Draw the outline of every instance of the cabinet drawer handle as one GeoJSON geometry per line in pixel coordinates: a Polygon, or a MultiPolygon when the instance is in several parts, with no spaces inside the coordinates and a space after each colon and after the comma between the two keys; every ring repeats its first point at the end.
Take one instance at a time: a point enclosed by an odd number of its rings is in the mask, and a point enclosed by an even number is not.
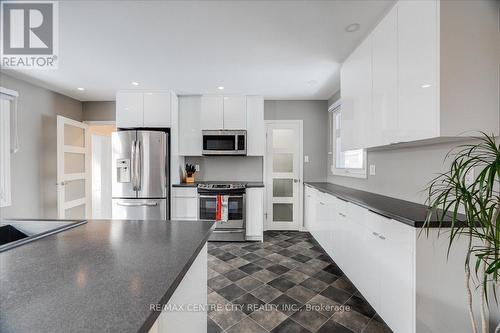
{"type": "Polygon", "coordinates": [[[375,232],[372,232],[373,235],[377,237],[380,237],[379,233],[375,232]]]}
{"type": "Polygon", "coordinates": [[[343,217],[346,217],[346,215],[342,213],[338,212],[340,213],[337,214],[343,217]]]}
{"type": "Polygon", "coordinates": [[[373,210],[369,209],[368,210],[368,211],[374,214],[378,215],[387,219],[391,219],[392,218],[388,216],[383,214],[384,213],[377,212],[373,210]]]}
{"type": "Polygon", "coordinates": [[[385,240],[387,238],[381,235],[379,235],[379,237],[381,240],[385,240]]]}
{"type": "Polygon", "coordinates": [[[324,205],[326,204],[322,202],[318,202],[321,204],[319,205],[324,205]]]}

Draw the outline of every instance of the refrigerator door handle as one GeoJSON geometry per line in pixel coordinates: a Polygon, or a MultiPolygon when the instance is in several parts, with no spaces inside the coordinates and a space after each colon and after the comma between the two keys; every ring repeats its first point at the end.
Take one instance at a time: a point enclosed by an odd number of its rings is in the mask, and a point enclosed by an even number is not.
{"type": "Polygon", "coordinates": [[[158,206],[158,202],[154,202],[138,203],[127,203],[117,202],[117,205],[127,207],[141,207],[139,206],[153,207],[158,206]]]}
{"type": "Polygon", "coordinates": [[[136,140],[136,155],[135,159],[136,165],[135,169],[136,173],[136,177],[137,191],[141,191],[141,177],[142,169],[141,171],[142,165],[142,145],[140,140],[136,140]]]}
{"type": "Polygon", "coordinates": [[[132,141],[131,150],[131,165],[132,183],[133,191],[137,191],[136,171],[136,140],[134,140],[132,141]]]}

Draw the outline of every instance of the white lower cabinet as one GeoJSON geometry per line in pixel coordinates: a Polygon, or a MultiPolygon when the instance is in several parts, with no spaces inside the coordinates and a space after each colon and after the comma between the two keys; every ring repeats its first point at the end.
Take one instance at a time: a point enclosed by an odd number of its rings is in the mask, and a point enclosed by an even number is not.
{"type": "Polygon", "coordinates": [[[188,187],[186,188],[172,188],[172,199],[171,220],[198,220],[198,204],[197,187],[188,187]]]}
{"type": "Polygon", "coordinates": [[[207,332],[207,310],[200,307],[207,304],[207,245],[205,244],[187,272],[168,301],[164,309],[147,333],[168,333],[175,332],[192,333],[207,332]]]}
{"type": "Polygon", "coordinates": [[[314,206],[317,199],[316,198],[318,191],[313,188],[309,186],[305,186],[304,197],[305,202],[304,209],[304,216],[305,228],[310,231],[313,236],[316,236],[315,226],[316,216],[316,210],[314,206]]]}
{"type": "Polygon", "coordinates": [[[388,325],[396,333],[416,333],[469,332],[465,290],[463,286],[463,263],[466,244],[459,243],[451,252],[449,258],[446,257],[447,237],[442,235],[439,239],[437,229],[432,229],[428,237],[419,229],[391,219],[353,203],[347,202],[332,195],[324,193],[305,185],[304,212],[305,225],[316,240],[349,278],[388,325]]]}
{"type": "Polygon", "coordinates": [[[264,210],[264,188],[260,187],[260,188],[246,188],[246,205],[245,209],[246,227],[246,240],[263,241],[264,210]]]}

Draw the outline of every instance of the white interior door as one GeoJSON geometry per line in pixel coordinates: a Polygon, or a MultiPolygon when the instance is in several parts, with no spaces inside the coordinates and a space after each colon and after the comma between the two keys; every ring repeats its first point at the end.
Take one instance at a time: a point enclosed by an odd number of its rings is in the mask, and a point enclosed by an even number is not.
{"type": "Polygon", "coordinates": [[[111,160],[111,136],[95,134],[91,134],[92,158],[92,167],[91,171],[92,177],[92,218],[99,219],[112,218],[112,195],[111,190],[112,184],[111,180],[112,175],[111,160]]]}
{"type": "Polygon", "coordinates": [[[58,218],[63,219],[86,218],[91,215],[90,198],[90,155],[90,140],[88,132],[88,125],[62,116],[57,116],[57,194],[58,218]]]}
{"type": "Polygon", "coordinates": [[[266,122],[266,135],[267,139],[266,166],[267,210],[267,230],[299,230],[302,223],[302,209],[301,205],[302,187],[302,125],[301,121],[294,120],[290,121],[270,121],[266,122]]]}

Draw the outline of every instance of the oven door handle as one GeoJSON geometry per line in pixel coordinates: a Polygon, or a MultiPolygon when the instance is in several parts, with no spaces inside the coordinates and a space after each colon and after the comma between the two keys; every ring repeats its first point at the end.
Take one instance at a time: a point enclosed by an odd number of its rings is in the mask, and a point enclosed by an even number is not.
{"type": "MultiPolygon", "coordinates": [[[[215,198],[218,196],[216,195],[199,195],[199,198],[215,198]]],[[[229,199],[230,198],[243,198],[244,195],[227,195],[229,199]]]]}

